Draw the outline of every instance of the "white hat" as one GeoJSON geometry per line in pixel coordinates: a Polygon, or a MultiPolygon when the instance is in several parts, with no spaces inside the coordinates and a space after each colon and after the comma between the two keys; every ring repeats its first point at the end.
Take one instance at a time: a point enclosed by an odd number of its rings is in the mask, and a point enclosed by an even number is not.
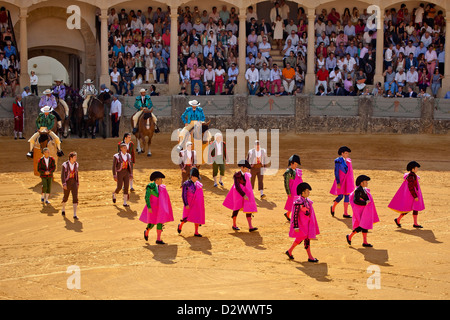
{"type": "Polygon", "coordinates": [[[88,79],[83,82],[86,84],[92,84],[92,80],[90,79],[88,79]]]}
{"type": "Polygon", "coordinates": [[[52,108],[49,106],[45,106],[39,110],[44,113],[48,113],[52,111],[52,108]]]}
{"type": "Polygon", "coordinates": [[[189,105],[194,106],[198,106],[201,104],[196,100],[191,100],[190,102],[189,100],[189,105]]]}
{"type": "Polygon", "coordinates": [[[140,88],[140,93],[146,92],[148,91],[144,88],[142,88],[141,90],[140,88]]]}
{"type": "Polygon", "coordinates": [[[47,89],[42,93],[46,95],[48,94],[51,94],[53,91],[51,89],[47,89]]]}

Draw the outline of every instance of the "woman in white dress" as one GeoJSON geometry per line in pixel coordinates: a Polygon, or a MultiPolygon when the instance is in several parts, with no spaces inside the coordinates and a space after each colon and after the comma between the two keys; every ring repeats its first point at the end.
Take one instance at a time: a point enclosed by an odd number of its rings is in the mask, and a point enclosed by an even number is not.
{"type": "Polygon", "coordinates": [[[151,79],[155,82],[156,77],[155,60],[154,55],[152,50],[147,57],[146,55],[145,61],[146,73],[146,83],[150,83],[151,79]]]}
{"type": "Polygon", "coordinates": [[[283,35],[283,31],[284,25],[280,15],[279,17],[279,14],[276,18],[276,20],[274,23],[274,34],[273,39],[276,40],[278,49],[281,49],[282,47],[281,42],[282,44],[283,35]]]}

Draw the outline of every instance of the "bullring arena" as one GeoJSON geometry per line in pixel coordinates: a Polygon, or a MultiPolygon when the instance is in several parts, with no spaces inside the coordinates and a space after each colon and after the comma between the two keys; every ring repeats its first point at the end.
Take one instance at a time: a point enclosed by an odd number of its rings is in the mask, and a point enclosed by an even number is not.
{"type": "Polygon", "coordinates": [[[288,234],[289,225],[283,215],[285,196],[281,168],[276,175],[265,177],[267,199],[257,200],[258,211],[254,216],[254,223],[259,229],[254,233],[248,233],[243,215],[237,218],[242,231],[231,230],[231,212],[221,204],[232,183],[232,174],[237,170],[235,165],[227,166],[223,188],[213,188],[210,165],[200,168],[207,206],[205,225],[200,227],[203,238],[193,237],[193,226],[187,224],[179,236],[176,230],[182,209],[179,168],[167,161],[171,151],[169,135],[162,134],[154,139],[153,156],[149,159],[143,155],[138,156],[135,168],[135,192],[131,193],[129,209],[122,207],[121,203],[112,204],[111,193],[115,186],[111,171],[112,154],[116,152],[117,140],[111,138],[92,140],[69,139],[63,142],[65,150],[77,150],[80,164],[79,221],[74,221],[70,215],[70,205],[66,218],[61,217],[60,204],[63,188],[56,178],[50,206],[40,205],[40,179],[33,175],[31,162],[24,155],[26,148],[22,142],[1,139],[11,147],[1,157],[1,203],[1,295],[3,299],[213,299],[272,299],[276,300],[307,299],[418,299],[448,299],[449,286],[448,264],[449,218],[446,214],[448,195],[445,191],[449,186],[449,136],[419,135],[390,135],[384,136],[354,135],[282,135],[280,139],[282,166],[293,152],[300,153],[304,178],[313,188],[310,198],[314,201],[320,234],[311,244],[313,253],[319,260],[318,264],[310,264],[302,247],[296,250],[294,261],[289,261],[283,252],[292,244],[288,234]],[[366,174],[372,178],[370,186],[380,219],[369,235],[374,248],[363,248],[361,238],[355,237],[350,247],[344,237],[352,229],[349,219],[342,218],[342,206],[337,208],[336,216],[332,217],[328,211],[334,196],[329,194],[333,175],[333,161],[337,148],[344,142],[351,147],[355,174],[366,174]],[[173,205],[175,222],[166,224],[162,234],[166,245],[159,246],[154,243],[156,233],[151,233],[148,243],[143,238],[144,224],[138,220],[145,203],[144,190],[152,170],[161,170],[166,176],[165,182],[173,205]],[[407,162],[413,158],[422,164],[420,176],[427,210],[418,217],[425,229],[413,229],[411,216],[404,217],[401,230],[393,221],[397,214],[386,207],[398,187],[407,162]],[[81,289],[67,289],[68,268],[75,265],[81,269],[81,289]],[[373,273],[366,272],[370,266],[378,266],[380,273],[380,289],[369,289],[366,282],[373,273]]]}
{"type": "MultiPolygon", "coordinates": [[[[208,2],[176,0],[158,1],[13,0],[0,2],[7,10],[7,19],[2,28],[2,48],[10,60],[12,50],[5,39],[10,37],[18,57],[12,71],[3,74],[5,81],[0,88],[0,141],[5,148],[0,157],[0,300],[169,300],[286,301],[309,300],[448,300],[450,291],[449,215],[448,211],[450,180],[450,46],[450,4],[448,0],[420,1],[363,0],[346,3],[325,0],[285,1],[291,12],[284,19],[284,30],[292,19],[303,39],[292,59],[283,49],[288,33],[272,34],[269,68],[288,69],[285,61],[296,61],[295,84],[270,78],[270,86],[255,93],[246,72],[253,68],[246,47],[253,35],[251,18],[270,20],[274,2],[235,0],[208,2]],[[183,210],[180,166],[173,161],[178,130],[184,127],[180,117],[194,98],[199,101],[211,129],[221,131],[229,148],[230,163],[225,165],[224,185],[214,186],[212,164],[202,164],[199,171],[204,192],[206,222],[199,227],[202,237],[195,237],[193,223],[186,224],[180,234],[177,229],[183,210]],[[410,12],[417,12],[422,2],[426,5],[426,21],[434,21],[439,30],[433,42],[440,59],[432,59],[439,76],[426,85],[422,80],[404,85],[418,94],[416,99],[398,93],[398,86],[392,86],[385,71],[392,66],[400,73],[402,57],[387,61],[386,52],[399,27],[392,20],[404,3],[410,12]],[[359,14],[373,4],[378,6],[384,32],[371,33],[370,41],[363,40],[364,31],[352,37],[362,47],[376,50],[359,57],[354,72],[347,69],[350,57],[341,71],[351,84],[338,85],[318,78],[321,61],[316,23],[334,9],[342,15],[348,7],[359,14]],[[210,12],[214,4],[220,12],[226,6],[234,16],[233,35],[236,42],[227,50],[225,81],[217,86],[216,80],[183,79],[182,68],[189,63],[182,44],[186,39],[181,29],[185,16],[194,21],[193,7],[210,12]],[[26,156],[30,146],[27,141],[36,131],[36,119],[42,107],[39,103],[44,91],[61,79],[70,89],[68,135],[61,138],[64,155],[58,159],[48,205],[40,202],[42,182],[34,173],[33,161],[26,156]],[[349,246],[345,236],[352,232],[352,219],[343,218],[343,204],[338,204],[334,217],[329,212],[335,196],[329,193],[334,180],[334,161],[341,146],[349,146],[355,178],[364,174],[371,178],[369,185],[380,221],[367,233],[372,247],[362,247],[362,235],[357,233],[349,246]],[[132,132],[131,121],[141,89],[150,95],[160,131],[151,138],[151,156],[136,154],[133,187],[127,206],[123,206],[121,192],[114,204],[111,195],[117,186],[112,174],[113,157],[125,132],[132,132]],[[245,215],[241,212],[236,219],[239,230],[232,230],[232,211],[221,205],[233,184],[233,174],[239,170],[238,141],[244,142],[244,155],[252,148],[257,137],[272,158],[273,174],[264,176],[264,200],[255,186],[253,190],[257,207],[252,223],[258,230],[249,232],[245,215]],[[286,194],[283,174],[293,153],[300,156],[303,180],[309,184],[320,234],[309,245],[317,263],[310,263],[302,244],[296,248],[290,260],[285,253],[292,244],[284,209],[286,194]],[[140,11],[145,15],[152,11],[157,17],[148,42],[164,55],[167,65],[158,69],[137,63],[133,70],[134,89],[114,83],[119,45],[113,40],[145,35],[140,33],[114,32],[131,22],[121,17],[117,24],[111,9],[128,13],[140,11]],[[79,91],[89,78],[99,92],[102,85],[121,102],[121,118],[117,125],[118,137],[112,137],[111,100],[105,101],[103,119],[97,137],[79,135],[76,121],[82,107],[79,91]],[[156,230],[150,230],[148,241],[143,235],[146,225],[138,219],[146,205],[145,194],[153,171],[163,172],[175,220],[164,224],[162,235],[165,244],[156,244],[156,230]],[[417,215],[422,228],[413,228],[413,214],[405,215],[399,228],[394,221],[398,214],[387,207],[401,184],[408,163],[413,160],[420,163],[419,178],[426,209],[417,215]],[[61,165],[72,151],[77,152],[79,168],[78,219],[72,217],[71,195],[63,217],[61,205],[62,198],[61,165]],[[24,139],[14,139],[16,130],[12,105],[22,93],[24,139]],[[257,136],[238,135],[231,139],[226,130],[256,131],[257,136]],[[157,30],[163,31],[165,48],[160,50],[157,30]],[[29,75],[32,70],[40,77],[37,86],[29,75]],[[242,68],[233,81],[233,63],[242,68]],[[264,141],[262,130],[268,130],[268,142],[264,141]],[[214,92],[210,96],[206,85],[212,86],[214,92]],[[321,94],[323,86],[324,81],[328,94],[321,94]],[[38,90],[30,94],[25,87],[38,90]],[[364,77],[355,71],[365,70],[364,77]],[[341,97],[338,89],[346,89],[341,97]]],[[[201,69],[208,69],[208,54],[194,53],[201,69]]],[[[426,32],[420,22],[413,25],[421,34],[426,32]]],[[[422,60],[424,70],[429,60],[422,60]]]]}

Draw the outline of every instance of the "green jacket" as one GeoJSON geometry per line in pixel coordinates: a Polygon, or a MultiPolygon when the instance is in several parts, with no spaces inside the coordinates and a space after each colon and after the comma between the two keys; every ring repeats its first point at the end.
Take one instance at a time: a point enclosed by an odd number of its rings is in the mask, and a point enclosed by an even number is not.
{"type": "Polygon", "coordinates": [[[155,182],[151,182],[153,183],[149,183],[146,188],[145,200],[146,202],[147,208],[151,208],[150,200],[150,196],[153,195],[157,197],[159,197],[158,186],[155,182]]]}
{"type": "Polygon", "coordinates": [[[296,173],[296,171],[295,170],[291,168],[287,168],[284,174],[283,173],[284,179],[284,184],[285,190],[287,194],[287,195],[291,195],[289,184],[289,183],[291,179],[295,179],[296,173]]]}
{"type": "Polygon", "coordinates": [[[145,95],[144,103],[142,100],[142,96],[140,95],[136,97],[134,107],[138,110],[139,110],[144,107],[149,109],[153,107],[153,104],[149,95],[145,95]]]}
{"type": "Polygon", "coordinates": [[[38,131],[41,127],[45,127],[49,130],[51,130],[53,127],[55,123],[56,118],[55,115],[51,114],[50,114],[47,116],[46,117],[44,113],[40,113],[37,118],[36,121],[36,126],[38,131]]]}

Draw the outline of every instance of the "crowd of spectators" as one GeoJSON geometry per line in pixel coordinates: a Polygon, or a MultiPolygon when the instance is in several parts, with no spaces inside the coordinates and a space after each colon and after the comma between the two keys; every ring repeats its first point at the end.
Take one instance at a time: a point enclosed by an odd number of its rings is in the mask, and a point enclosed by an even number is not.
{"type": "MultiPolygon", "coordinates": [[[[314,28],[314,73],[316,77],[315,94],[320,95],[353,95],[404,96],[437,95],[443,76],[445,36],[445,21],[442,11],[438,11],[433,4],[421,3],[417,8],[409,8],[404,4],[386,11],[382,30],[376,31],[376,23],[369,23],[370,16],[365,8],[361,13],[356,7],[339,12],[333,8],[328,13],[327,8],[316,14],[314,25],[309,27],[305,10],[300,6],[294,15],[284,0],[280,0],[273,3],[268,19],[260,18],[253,7],[249,6],[246,13],[246,50],[245,65],[239,65],[238,48],[239,25],[238,14],[235,8],[212,6],[210,11],[187,7],[178,9],[178,39],[177,48],[178,56],[177,63],[181,92],[193,95],[210,94],[233,94],[240,72],[244,73],[249,95],[292,95],[303,91],[307,64],[308,28],[314,28]],[[377,50],[383,50],[383,83],[374,83],[377,50]],[[383,32],[383,44],[377,44],[377,32],[383,32]],[[282,59],[274,62],[273,52],[282,59]]],[[[112,83],[117,93],[131,95],[133,87],[140,83],[167,83],[170,63],[170,18],[168,12],[148,6],[147,10],[119,10],[111,9],[108,19],[109,29],[109,61],[112,83]]]]}
{"type": "Polygon", "coordinates": [[[13,44],[14,41],[12,32],[8,22],[8,13],[5,7],[1,7],[0,10],[0,96],[3,97],[9,92],[11,96],[15,96],[16,89],[19,85],[20,66],[18,54],[16,47],[13,44]]]}

